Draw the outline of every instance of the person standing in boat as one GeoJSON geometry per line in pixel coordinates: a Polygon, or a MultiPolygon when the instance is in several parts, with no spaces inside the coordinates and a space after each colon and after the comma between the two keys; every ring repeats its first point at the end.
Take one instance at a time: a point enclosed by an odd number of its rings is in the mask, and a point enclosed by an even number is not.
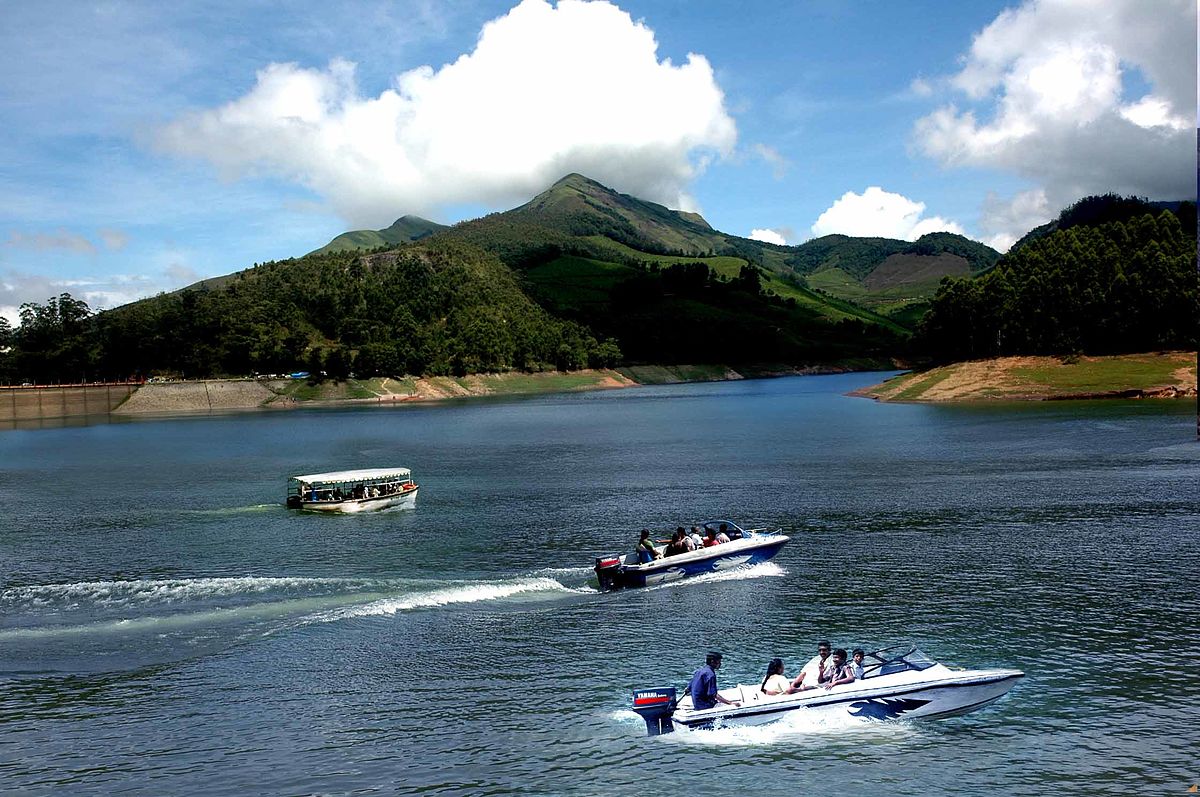
{"type": "Polygon", "coordinates": [[[722,660],[722,654],[718,652],[709,652],[706,657],[706,664],[702,667],[695,671],[688,686],[688,691],[692,699],[693,707],[697,710],[712,708],[718,703],[739,707],[741,702],[729,700],[720,695],[717,687],[716,670],[720,668],[722,660]]]}
{"type": "Polygon", "coordinates": [[[651,539],[649,531],[644,529],[641,532],[639,541],[635,549],[638,556],[639,563],[646,563],[651,562],[658,558],[662,555],[655,546],[654,541],[651,539]]]}

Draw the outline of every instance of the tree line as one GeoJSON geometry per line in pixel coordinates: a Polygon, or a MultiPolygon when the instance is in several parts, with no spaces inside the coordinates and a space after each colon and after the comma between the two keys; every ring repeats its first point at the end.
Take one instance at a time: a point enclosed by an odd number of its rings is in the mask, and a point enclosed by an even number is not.
{"type": "Polygon", "coordinates": [[[1197,345],[1197,278],[1194,204],[1183,211],[1193,215],[1185,226],[1176,213],[1164,210],[1153,214],[1143,201],[1140,214],[1129,216],[1130,203],[1124,199],[1117,210],[1129,217],[1122,221],[1107,221],[1114,216],[1094,197],[1066,211],[1061,219],[1087,219],[1028,240],[1026,244],[1014,248],[993,269],[976,278],[943,279],[930,309],[918,327],[916,346],[939,362],[1007,355],[1111,354],[1170,349],[1194,349],[1197,345]]]}

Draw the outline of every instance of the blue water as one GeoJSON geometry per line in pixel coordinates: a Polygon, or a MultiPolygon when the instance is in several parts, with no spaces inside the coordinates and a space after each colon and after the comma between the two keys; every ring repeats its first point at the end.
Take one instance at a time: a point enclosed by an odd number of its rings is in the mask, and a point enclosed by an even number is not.
{"type": "Polygon", "coordinates": [[[880,404],[843,395],[879,377],[861,374],[589,392],[519,400],[245,414],[0,433],[0,791],[27,794],[743,794],[919,794],[1182,793],[1200,777],[1200,676],[1190,657],[1200,648],[1195,568],[1200,552],[1195,405],[1187,402],[1080,402],[976,408],[880,404]],[[909,638],[951,666],[1019,668],[1029,673],[1008,697],[976,715],[928,723],[820,722],[797,716],[778,726],[649,738],[628,705],[632,687],[682,684],[711,648],[726,653],[720,683],[757,683],[773,655],[793,674],[824,637],[843,647],[880,647],[909,638]],[[743,572],[653,589],[600,596],[587,583],[594,556],[631,548],[639,528],[665,529],[713,517],[784,528],[794,539],[773,562],[743,572]],[[282,509],[288,474],[394,464],[410,467],[422,486],[417,509],[333,518],[282,509]]]}

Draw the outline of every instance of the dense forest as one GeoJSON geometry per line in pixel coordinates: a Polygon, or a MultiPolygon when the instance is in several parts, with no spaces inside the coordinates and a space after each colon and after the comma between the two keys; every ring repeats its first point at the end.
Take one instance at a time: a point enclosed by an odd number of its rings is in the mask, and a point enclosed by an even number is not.
{"type": "Polygon", "coordinates": [[[1182,202],[1174,211],[1157,209],[1142,200],[1111,197],[1090,197],[1065,210],[1053,226],[1015,246],[991,271],[972,279],[945,279],[919,328],[916,346],[939,362],[1016,354],[1113,354],[1169,349],[1191,349],[1197,347],[1198,311],[1195,204],[1182,202]]]}
{"type": "Polygon", "coordinates": [[[302,258],[269,263],[97,314],[68,294],[23,306],[17,328],[0,318],[0,383],[93,381],[167,375],[192,378],[306,371],[339,379],[349,375],[459,375],[484,372],[563,370],[634,363],[764,365],[884,362],[893,357],[942,361],[1022,353],[1114,353],[1197,346],[1197,283],[1194,203],[1152,204],[1136,198],[1088,197],[1029,234],[1005,256],[954,234],[932,234],[913,242],[828,236],[792,248],[770,245],[716,232],[701,219],[624,195],[572,174],[524,206],[446,228],[425,228],[423,220],[402,219],[389,229],[405,240],[369,250],[329,247],[302,258]],[[885,262],[913,273],[951,254],[975,277],[943,279],[913,341],[891,317],[809,288],[813,270],[864,279],[885,262]]]}
{"type": "Polygon", "coordinates": [[[138,302],[92,316],[86,305],[66,295],[22,310],[23,322],[10,339],[9,375],[39,382],[142,376],[158,372],[194,377],[287,372],[301,367],[339,379],[353,370],[361,374],[458,374],[520,370],[572,369],[616,364],[622,355],[613,341],[599,341],[580,325],[552,317],[522,293],[512,272],[482,250],[452,241],[431,241],[369,256],[343,252],[264,264],[240,274],[220,289],[191,289],[138,302]]]}

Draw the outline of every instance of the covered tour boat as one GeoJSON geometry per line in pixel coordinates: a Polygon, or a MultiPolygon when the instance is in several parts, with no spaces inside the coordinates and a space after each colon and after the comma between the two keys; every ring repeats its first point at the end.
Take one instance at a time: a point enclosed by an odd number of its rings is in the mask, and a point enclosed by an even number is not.
{"type": "Polygon", "coordinates": [[[288,481],[287,507],[309,511],[351,513],[384,509],[394,507],[414,507],[419,487],[412,479],[409,468],[378,468],[293,476],[288,481]]]}
{"type": "Polygon", "coordinates": [[[595,569],[600,589],[605,591],[648,586],[679,579],[764,562],[774,557],[790,539],[778,530],[758,529],[744,529],[729,520],[706,521],[698,527],[702,535],[706,537],[709,530],[719,534],[723,530],[730,541],[671,556],[666,556],[641,564],[636,553],[601,557],[596,560],[595,569]]]}
{"type": "Polygon", "coordinates": [[[990,704],[1008,693],[1024,673],[1014,669],[954,670],[925,656],[916,646],[905,644],[875,651],[865,657],[864,678],[830,688],[818,687],[788,694],[766,695],[757,683],[718,690],[721,696],[739,705],[716,704],[713,708],[696,709],[689,694],[678,698],[675,688],[638,689],[634,691],[633,710],[645,720],[649,736],[681,730],[710,729],[716,727],[760,725],[779,720],[798,710],[845,715],[880,720],[941,718],[973,712],[990,704]]]}

